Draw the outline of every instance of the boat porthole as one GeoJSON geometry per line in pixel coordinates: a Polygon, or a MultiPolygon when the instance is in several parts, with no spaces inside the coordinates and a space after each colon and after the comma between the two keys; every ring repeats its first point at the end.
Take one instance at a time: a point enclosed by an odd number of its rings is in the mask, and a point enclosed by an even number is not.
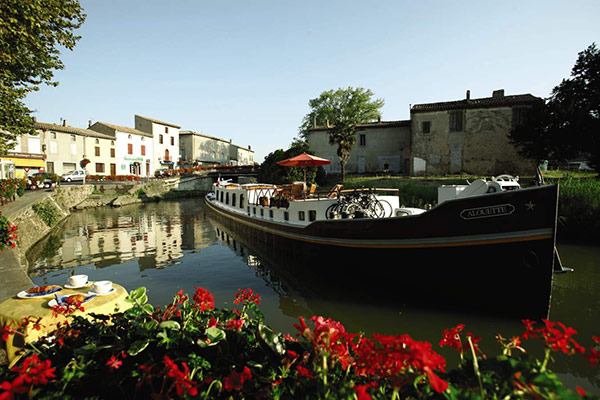
{"type": "Polygon", "coordinates": [[[539,257],[534,251],[530,250],[523,255],[523,264],[526,268],[533,269],[537,269],[539,266],[539,257]]]}

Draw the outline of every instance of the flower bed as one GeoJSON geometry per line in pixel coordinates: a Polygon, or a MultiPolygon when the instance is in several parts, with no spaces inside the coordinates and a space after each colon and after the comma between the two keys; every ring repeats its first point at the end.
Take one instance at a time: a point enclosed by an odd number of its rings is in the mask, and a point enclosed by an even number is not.
{"type": "MultiPolygon", "coordinates": [[[[366,335],[347,332],[339,322],[315,316],[308,322],[300,317],[295,336],[273,332],[264,322],[259,308],[260,298],[250,289],[240,290],[235,294],[234,309],[215,309],[213,295],[203,288],[197,288],[191,299],[181,290],[175,295],[172,303],[161,309],[148,304],[144,287],[130,292],[128,301],[134,305],[129,311],[109,316],[97,315],[92,321],[72,315],[68,325],[60,327],[54,334],[28,347],[29,354],[16,366],[0,373],[0,399],[27,395],[38,398],[81,398],[95,396],[102,398],[215,398],[230,399],[253,398],[408,399],[442,398],[449,399],[554,399],[599,398],[585,393],[579,387],[576,392],[568,391],[548,366],[554,352],[583,355],[594,369],[600,362],[600,338],[594,338],[598,346],[586,350],[573,339],[574,330],[559,323],[544,320],[540,323],[524,320],[525,332],[520,336],[507,339],[497,335],[500,350],[497,356],[485,356],[478,347],[479,338],[467,332],[462,324],[444,331],[439,345],[455,348],[461,357],[458,364],[450,369],[431,343],[416,340],[408,336],[366,335]],[[541,341],[546,349],[543,361],[532,359],[525,351],[523,343],[529,340],[541,341]]],[[[72,305],[54,311],[68,315],[83,306],[72,305]]],[[[15,331],[5,326],[2,332],[6,336],[15,331]]],[[[22,325],[36,322],[25,319],[22,325]]]]}
{"type": "Polygon", "coordinates": [[[24,193],[28,182],[24,179],[20,179],[17,178],[13,179],[0,179],[0,199],[1,205],[15,200],[15,196],[22,196],[24,193]]]}
{"type": "Polygon", "coordinates": [[[16,240],[18,239],[17,232],[18,227],[10,222],[7,218],[2,215],[2,212],[0,212],[0,252],[8,248],[14,249],[16,245],[16,240]]]}

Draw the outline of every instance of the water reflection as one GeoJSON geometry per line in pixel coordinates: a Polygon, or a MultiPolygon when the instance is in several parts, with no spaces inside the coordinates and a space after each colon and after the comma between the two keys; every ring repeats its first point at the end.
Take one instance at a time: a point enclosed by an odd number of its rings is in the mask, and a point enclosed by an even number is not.
{"type": "MultiPolygon", "coordinates": [[[[95,209],[74,213],[28,254],[33,282],[39,284],[64,284],[71,273],[87,273],[91,280],[108,279],[120,283],[129,290],[142,286],[147,287],[151,303],[161,305],[170,302],[172,295],[182,288],[190,294],[195,286],[204,287],[213,292],[218,307],[229,307],[238,288],[251,287],[263,298],[261,306],[268,324],[278,331],[294,332],[292,325],[299,316],[322,315],[340,321],[352,332],[395,334],[409,333],[416,339],[438,343],[443,329],[465,322],[468,330],[482,337],[482,349],[494,355],[499,349],[493,338],[497,332],[509,337],[523,332],[521,321],[447,310],[421,309],[398,302],[385,300],[386,294],[362,287],[341,285],[328,276],[305,273],[302,260],[286,249],[255,245],[244,235],[227,229],[207,216],[202,201],[197,198],[159,203],[128,206],[117,209],[95,209]]],[[[550,318],[579,329],[578,339],[585,346],[591,345],[591,335],[600,335],[600,299],[597,295],[600,284],[600,246],[560,245],[560,249],[564,264],[575,268],[575,273],[555,276],[550,318]]],[[[600,393],[600,370],[592,368],[582,357],[563,357],[558,354],[552,368],[572,389],[577,385],[593,393],[600,393]]],[[[440,351],[451,363],[452,352],[440,351]]]]}

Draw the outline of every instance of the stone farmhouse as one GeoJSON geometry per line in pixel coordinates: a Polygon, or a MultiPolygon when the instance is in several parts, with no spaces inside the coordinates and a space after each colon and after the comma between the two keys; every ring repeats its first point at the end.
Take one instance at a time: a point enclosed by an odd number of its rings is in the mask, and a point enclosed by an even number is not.
{"type": "Polygon", "coordinates": [[[197,132],[186,130],[179,133],[181,153],[181,159],[185,160],[189,163],[196,163],[200,165],[228,164],[229,165],[252,165],[254,162],[254,152],[251,148],[251,146],[243,147],[233,144],[231,138],[229,141],[210,136],[197,132]]]}
{"type": "MultiPolygon", "coordinates": [[[[413,105],[410,111],[410,120],[366,123],[358,126],[357,139],[346,167],[348,173],[370,173],[386,171],[410,175],[467,173],[480,175],[509,173],[514,174],[533,173],[536,161],[521,157],[508,137],[510,130],[521,122],[527,109],[542,99],[529,94],[504,96],[504,90],[496,90],[491,97],[471,99],[469,90],[463,100],[413,105]]],[[[328,127],[315,127],[308,131],[308,143],[318,156],[330,159],[332,163],[329,172],[338,173],[340,169],[336,146],[328,145],[328,127]]]]}

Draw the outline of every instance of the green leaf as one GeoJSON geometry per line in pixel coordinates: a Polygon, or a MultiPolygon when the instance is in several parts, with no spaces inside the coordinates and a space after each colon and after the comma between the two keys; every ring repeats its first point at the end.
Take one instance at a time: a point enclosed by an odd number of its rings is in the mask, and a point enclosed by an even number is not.
{"type": "Polygon", "coordinates": [[[154,307],[150,304],[143,304],[145,305],[141,306],[142,310],[148,314],[151,315],[154,311],[154,307]]]}
{"type": "Polygon", "coordinates": [[[206,334],[207,338],[206,340],[199,338],[196,343],[202,348],[213,346],[217,344],[226,338],[226,335],[224,331],[216,327],[211,327],[206,330],[206,334]]]}
{"type": "Polygon", "coordinates": [[[149,343],[150,343],[148,339],[144,339],[146,340],[140,340],[136,341],[129,347],[128,351],[127,351],[129,355],[134,356],[138,354],[148,347],[149,343]]]}
{"type": "Polygon", "coordinates": [[[285,348],[278,335],[275,334],[271,328],[261,322],[258,326],[258,331],[261,338],[272,350],[278,354],[283,355],[285,352],[285,348]]]}
{"type": "Polygon", "coordinates": [[[159,324],[159,328],[169,329],[176,330],[180,330],[181,328],[180,324],[176,321],[169,320],[165,321],[164,321],[159,324]]]}

